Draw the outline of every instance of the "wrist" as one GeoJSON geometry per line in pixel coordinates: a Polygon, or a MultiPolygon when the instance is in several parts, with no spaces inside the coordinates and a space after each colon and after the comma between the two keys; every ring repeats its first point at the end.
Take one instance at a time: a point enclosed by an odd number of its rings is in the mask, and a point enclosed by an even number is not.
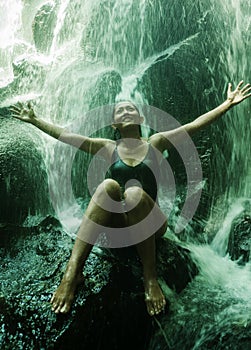
{"type": "Polygon", "coordinates": [[[230,109],[232,106],[233,108],[233,104],[231,100],[230,99],[226,99],[222,104],[223,105],[221,105],[224,111],[226,111],[230,109]]]}
{"type": "Polygon", "coordinates": [[[35,116],[32,118],[31,117],[30,123],[34,125],[34,126],[38,126],[39,122],[39,118],[35,116]]]}

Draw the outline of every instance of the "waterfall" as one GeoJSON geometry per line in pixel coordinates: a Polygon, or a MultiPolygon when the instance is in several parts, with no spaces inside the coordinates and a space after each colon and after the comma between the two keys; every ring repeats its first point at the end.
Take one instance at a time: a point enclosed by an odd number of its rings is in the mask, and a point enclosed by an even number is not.
{"type": "MultiPolygon", "coordinates": [[[[132,99],[141,104],[149,103],[147,96],[140,91],[138,85],[147,70],[156,64],[166,60],[171,57],[184,46],[189,45],[197,38],[198,32],[186,36],[173,43],[169,43],[156,52],[151,34],[153,24],[149,20],[158,15],[159,9],[164,18],[162,1],[157,2],[159,7],[153,8],[151,4],[142,0],[138,5],[133,1],[118,2],[78,2],[61,1],[57,2],[38,2],[37,6],[33,5],[34,21],[28,25],[33,27],[33,37],[27,34],[22,37],[24,51],[11,59],[17,65],[26,61],[30,64],[38,64],[42,69],[41,74],[34,73],[34,78],[26,76],[25,81],[19,82],[19,95],[12,94],[1,104],[3,106],[19,100],[23,101],[35,98],[35,110],[39,116],[56,123],[70,127],[73,123],[75,128],[78,132],[81,125],[85,125],[83,132],[88,135],[102,127],[102,122],[95,116],[92,120],[93,124],[86,120],[90,118],[86,112],[91,108],[114,102],[118,99],[132,99]],[[91,96],[99,89],[106,89],[98,81],[107,74],[107,82],[111,85],[112,73],[117,86],[117,93],[111,91],[109,96],[105,97],[99,93],[96,102],[91,96]],[[41,31],[51,32],[52,38],[47,35],[42,36],[41,31]],[[131,41],[129,51],[127,40],[131,41]],[[135,25],[131,26],[131,20],[135,21],[135,25]],[[94,29],[100,27],[99,33],[94,29]],[[68,22],[74,17],[74,22],[68,22]]],[[[77,151],[56,142],[45,136],[45,144],[42,150],[46,161],[50,178],[51,198],[61,219],[77,215],[78,219],[76,225],[80,222],[82,213],[79,209],[71,189],[71,168],[77,151]],[[70,208],[77,210],[78,214],[72,212],[70,208]]],[[[19,6],[19,18],[27,18],[28,6],[19,6]]],[[[28,33],[30,29],[25,27],[25,22],[19,24],[22,33],[28,33]]],[[[18,42],[13,41],[12,47],[14,52],[18,42]]]]}
{"type": "MultiPolygon", "coordinates": [[[[251,81],[249,62],[251,55],[251,4],[249,0],[185,0],[181,5],[178,1],[152,0],[57,0],[31,1],[11,0],[0,4],[0,106],[5,107],[18,101],[32,101],[35,111],[41,118],[86,135],[109,135],[109,115],[105,107],[123,99],[130,99],[141,105],[153,105],[171,114],[182,124],[190,121],[225,100],[228,81],[235,86],[240,80],[251,81]]],[[[192,222],[187,228],[188,235],[180,233],[176,239],[183,241],[192,252],[200,270],[200,276],[193,282],[182,300],[175,305],[179,313],[171,317],[174,325],[184,324],[189,314],[198,322],[199,303],[208,306],[206,298],[215,298],[216,321],[207,309],[203,315],[204,325],[194,341],[193,349],[202,349],[216,328],[230,324],[250,324],[250,262],[244,268],[232,261],[226,252],[232,224],[235,218],[244,211],[244,202],[250,201],[251,175],[250,160],[251,156],[250,99],[230,111],[195,140],[203,164],[204,180],[200,183],[199,190],[205,185],[202,195],[202,206],[194,220],[200,223],[194,231],[192,222]]],[[[51,200],[68,233],[72,236],[80,222],[83,208],[89,195],[85,179],[90,157],[78,154],[77,150],[61,143],[43,134],[43,143],[38,145],[45,159],[49,176],[51,200]]],[[[177,186],[177,204],[173,210],[177,216],[186,191],[185,184],[177,186]]],[[[176,176],[183,181],[186,176],[180,174],[177,167],[176,176]]],[[[151,126],[157,128],[157,122],[151,121],[151,126]]],[[[42,133],[33,128],[34,135],[42,133]]]]}
{"type": "MultiPolygon", "coordinates": [[[[223,28],[217,35],[219,35],[219,49],[219,57],[214,59],[214,63],[218,61],[218,70],[223,73],[225,85],[230,81],[238,81],[242,79],[249,79],[250,34],[249,36],[251,21],[251,6],[249,1],[225,1],[223,0],[218,2],[212,1],[212,10],[215,14],[214,19],[216,28],[223,28]]],[[[217,168],[225,167],[227,174],[227,189],[221,198],[218,198],[220,210],[225,207],[229,208],[232,202],[246,199],[250,199],[250,162],[251,152],[249,140],[251,136],[250,119],[250,101],[239,106],[230,112],[230,117],[223,118],[223,124],[221,127],[222,138],[229,149],[223,155],[220,148],[221,147],[215,146],[215,150],[218,155],[217,168]]]]}

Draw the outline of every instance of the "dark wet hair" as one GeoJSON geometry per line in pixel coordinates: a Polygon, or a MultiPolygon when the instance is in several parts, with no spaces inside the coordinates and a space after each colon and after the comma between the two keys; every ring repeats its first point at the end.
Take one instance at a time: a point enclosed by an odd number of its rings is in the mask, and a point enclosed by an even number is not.
{"type": "Polygon", "coordinates": [[[137,111],[140,115],[139,107],[138,109],[137,105],[132,102],[128,100],[121,100],[115,103],[117,104],[114,105],[113,112],[113,120],[114,118],[115,110],[117,105],[121,103],[127,102],[131,104],[137,111]]]}
{"type": "MultiPolygon", "coordinates": [[[[112,117],[114,121],[114,117],[116,106],[121,103],[127,102],[129,103],[135,108],[139,115],[140,115],[140,112],[138,107],[132,102],[128,100],[121,100],[115,103],[117,104],[114,105],[112,117]]],[[[119,140],[121,137],[119,130],[116,128],[114,131],[114,140],[119,140]]],[[[141,127],[139,124],[139,129],[140,135],[142,138],[142,132],[141,127]]]]}

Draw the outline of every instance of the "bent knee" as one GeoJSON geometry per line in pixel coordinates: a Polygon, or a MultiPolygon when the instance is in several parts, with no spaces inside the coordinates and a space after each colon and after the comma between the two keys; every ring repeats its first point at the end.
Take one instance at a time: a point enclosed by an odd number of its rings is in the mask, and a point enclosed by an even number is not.
{"type": "Polygon", "coordinates": [[[145,194],[146,194],[144,190],[140,187],[136,186],[132,186],[128,188],[127,188],[124,193],[124,198],[125,196],[126,201],[133,200],[141,198],[144,198],[145,194]]]}
{"type": "Polygon", "coordinates": [[[152,203],[150,202],[153,202],[150,196],[140,187],[136,186],[132,186],[127,189],[126,190],[124,194],[125,201],[127,206],[129,210],[136,207],[138,205],[148,205],[152,203]]]}
{"type": "Polygon", "coordinates": [[[119,186],[118,182],[112,179],[105,179],[98,187],[96,191],[98,196],[99,195],[108,194],[108,196],[112,199],[116,201],[120,201],[122,197],[120,185],[119,186]]]}

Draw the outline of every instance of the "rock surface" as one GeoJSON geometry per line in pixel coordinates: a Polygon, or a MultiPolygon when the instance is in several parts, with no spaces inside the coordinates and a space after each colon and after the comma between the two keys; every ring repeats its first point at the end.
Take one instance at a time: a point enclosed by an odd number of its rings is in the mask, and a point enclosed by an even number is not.
{"type": "Polygon", "coordinates": [[[3,223],[9,222],[14,224],[20,223],[26,218],[28,214],[35,215],[45,215],[52,212],[48,194],[48,183],[47,175],[41,152],[35,139],[39,137],[30,130],[31,126],[6,116],[8,110],[0,111],[4,116],[0,118],[0,195],[1,199],[0,206],[0,222],[3,223]]]}
{"type": "MultiPolygon", "coordinates": [[[[12,225],[2,225],[0,229],[2,261],[0,274],[1,282],[0,306],[1,312],[1,326],[0,347],[7,350],[12,349],[100,349],[108,348],[113,349],[147,349],[150,339],[158,325],[147,313],[144,298],[141,265],[133,247],[109,251],[94,247],[85,265],[84,274],[86,278],[85,285],[79,287],[70,313],[66,315],[56,315],[51,311],[49,301],[53,292],[59,283],[73,244],[72,239],[64,233],[58,221],[53,217],[48,217],[34,227],[19,227],[12,225]]],[[[163,287],[164,283],[179,292],[185,287],[195,273],[196,269],[186,249],[182,248],[169,239],[163,238],[158,242],[158,273],[163,287]]],[[[169,307],[167,307],[164,314],[154,317],[160,321],[168,313],[169,307]]]]}
{"type": "Polygon", "coordinates": [[[38,10],[33,23],[33,36],[36,47],[39,51],[44,52],[49,52],[53,39],[53,32],[55,28],[56,20],[55,7],[53,3],[49,2],[45,4],[38,10]]]}
{"type": "Polygon", "coordinates": [[[250,257],[251,239],[251,219],[250,210],[248,211],[244,211],[233,221],[229,238],[228,246],[227,250],[232,260],[238,260],[238,264],[243,265],[248,262],[250,257]]]}

